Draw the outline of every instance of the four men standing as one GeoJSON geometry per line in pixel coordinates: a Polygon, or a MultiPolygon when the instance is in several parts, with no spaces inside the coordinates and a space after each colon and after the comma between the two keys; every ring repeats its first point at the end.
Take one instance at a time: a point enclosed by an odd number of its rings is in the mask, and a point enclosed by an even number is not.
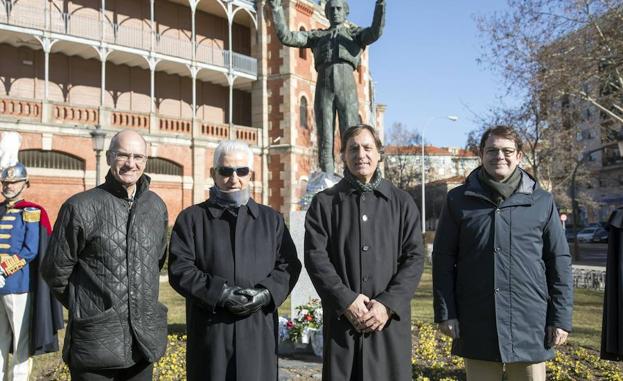
{"type": "MultiPolygon", "coordinates": [[[[569,251],[552,197],[518,166],[523,154],[521,140],[512,128],[499,126],[484,133],[480,146],[482,165],[469,176],[465,185],[451,191],[437,231],[433,260],[435,318],[444,333],[454,338],[453,353],[465,357],[468,380],[499,380],[505,368],[510,380],[545,380],[545,361],[553,357],[552,347],[564,343],[571,328],[572,290],[569,251]]],[[[166,307],[158,303],[159,271],[165,261],[167,210],[161,199],[149,190],[149,177],[143,174],[147,159],[147,143],[138,133],[125,130],[113,136],[107,155],[110,170],[103,185],[72,197],[62,206],[41,271],[58,299],[70,310],[63,355],[74,380],[151,380],[153,365],[164,353],[166,345],[166,307]]],[[[324,380],[411,380],[411,300],[421,276],[424,256],[419,214],[412,197],[381,178],[382,144],[373,126],[358,125],[345,130],[340,151],[345,165],[344,180],[314,196],[305,221],[305,265],[322,301],[324,316],[324,380]]],[[[189,380],[274,380],[277,376],[277,309],[295,285],[302,268],[283,218],[270,208],[256,203],[249,195],[254,156],[245,143],[224,140],[215,150],[209,199],[180,213],[171,237],[169,272],[171,285],[187,299],[187,375],[189,380]]],[[[4,203],[0,204],[1,228],[10,232],[1,235],[0,278],[0,350],[5,364],[10,334],[14,334],[14,379],[28,378],[28,319],[30,315],[28,264],[37,255],[42,208],[16,201],[27,184],[26,169],[20,164],[2,171],[4,203]]]]}

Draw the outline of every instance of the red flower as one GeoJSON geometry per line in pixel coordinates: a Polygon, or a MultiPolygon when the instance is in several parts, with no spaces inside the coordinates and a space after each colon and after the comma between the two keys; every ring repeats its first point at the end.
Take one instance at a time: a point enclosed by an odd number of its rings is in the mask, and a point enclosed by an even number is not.
{"type": "Polygon", "coordinates": [[[294,327],[294,323],[290,320],[289,319],[286,325],[287,329],[292,329],[294,327]]]}
{"type": "Polygon", "coordinates": [[[312,315],[308,314],[307,316],[306,314],[305,320],[310,321],[314,320],[313,319],[312,315]]]}

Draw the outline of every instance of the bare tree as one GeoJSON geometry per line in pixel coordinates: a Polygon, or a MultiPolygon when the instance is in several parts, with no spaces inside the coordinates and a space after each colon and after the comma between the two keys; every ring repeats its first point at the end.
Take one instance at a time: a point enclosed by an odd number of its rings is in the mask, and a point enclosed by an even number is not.
{"type": "Polygon", "coordinates": [[[399,188],[404,190],[411,189],[420,181],[421,175],[419,172],[419,167],[416,162],[418,156],[414,154],[416,150],[415,146],[420,144],[421,138],[419,133],[410,129],[405,124],[397,122],[393,124],[386,134],[386,143],[384,159],[384,176],[395,185],[399,188]]]}
{"type": "Polygon", "coordinates": [[[503,75],[510,89],[547,95],[553,99],[567,99],[571,102],[584,101],[599,109],[604,117],[613,120],[612,126],[623,124],[623,27],[623,0],[508,0],[509,11],[477,19],[480,29],[487,41],[488,48],[482,59],[503,75]]]}
{"type": "MultiPolygon", "coordinates": [[[[565,191],[569,188],[571,171],[586,148],[578,137],[582,132],[580,128],[586,110],[597,110],[603,142],[612,138],[623,124],[623,27],[623,0],[508,0],[508,11],[478,18],[478,24],[487,44],[481,61],[503,75],[509,92],[523,100],[518,107],[497,109],[482,118],[483,129],[493,124],[511,124],[520,131],[526,144],[526,164],[541,184],[554,193],[562,207],[571,206],[565,191]]],[[[587,183],[591,180],[586,169],[578,173],[578,184],[587,183]]],[[[470,134],[469,146],[474,147],[482,129],[470,134]]],[[[580,199],[589,204],[589,198],[580,194],[580,199]]]]}

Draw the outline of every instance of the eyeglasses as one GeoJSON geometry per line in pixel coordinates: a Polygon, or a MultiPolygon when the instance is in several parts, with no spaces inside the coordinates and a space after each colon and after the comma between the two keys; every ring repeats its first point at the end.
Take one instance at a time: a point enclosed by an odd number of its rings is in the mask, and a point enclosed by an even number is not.
{"type": "Polygon", "coordinates": [[[231,177],[235,171],[238,177],[242,177],[247,176],[250,172],[250,168],[247,166],[243,167],[217,167],[217,173],[222,176],[225,177],[231,177]]]}
{"type": "Polygon", "coordinates": [[[111,151],[111,152],[114,156],[116,161],[123,162],[123,163],[128,162],[132,157],[136,163],[142,164],[146,162],[147,160],[147,155],[129,153],[117,151],[111,151]]]}
{"type": "Polygon", "coordinates": [[[486,149],[485,150],[485,154],[488,156],[493,157],[497,157],[500,151],[501,152],[502,152],[504,156],[508,158],[513,156],[517,151],[516,149],[510,148],[488,148],[486,149]]]}

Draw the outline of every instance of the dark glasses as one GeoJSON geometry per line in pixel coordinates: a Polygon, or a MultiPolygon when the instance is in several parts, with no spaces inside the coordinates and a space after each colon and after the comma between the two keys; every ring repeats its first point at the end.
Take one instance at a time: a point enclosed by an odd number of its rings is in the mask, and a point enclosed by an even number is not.
{"type": "Polygon", "coordinates": [[[243,167],[217,167],[217,173],[222,176],[227,177],[228,177],[232,176],[234,172],[236,173],[238,177],[242,177],[247,176],[250,172],[250,168],[247,166],[243,167]]]}

